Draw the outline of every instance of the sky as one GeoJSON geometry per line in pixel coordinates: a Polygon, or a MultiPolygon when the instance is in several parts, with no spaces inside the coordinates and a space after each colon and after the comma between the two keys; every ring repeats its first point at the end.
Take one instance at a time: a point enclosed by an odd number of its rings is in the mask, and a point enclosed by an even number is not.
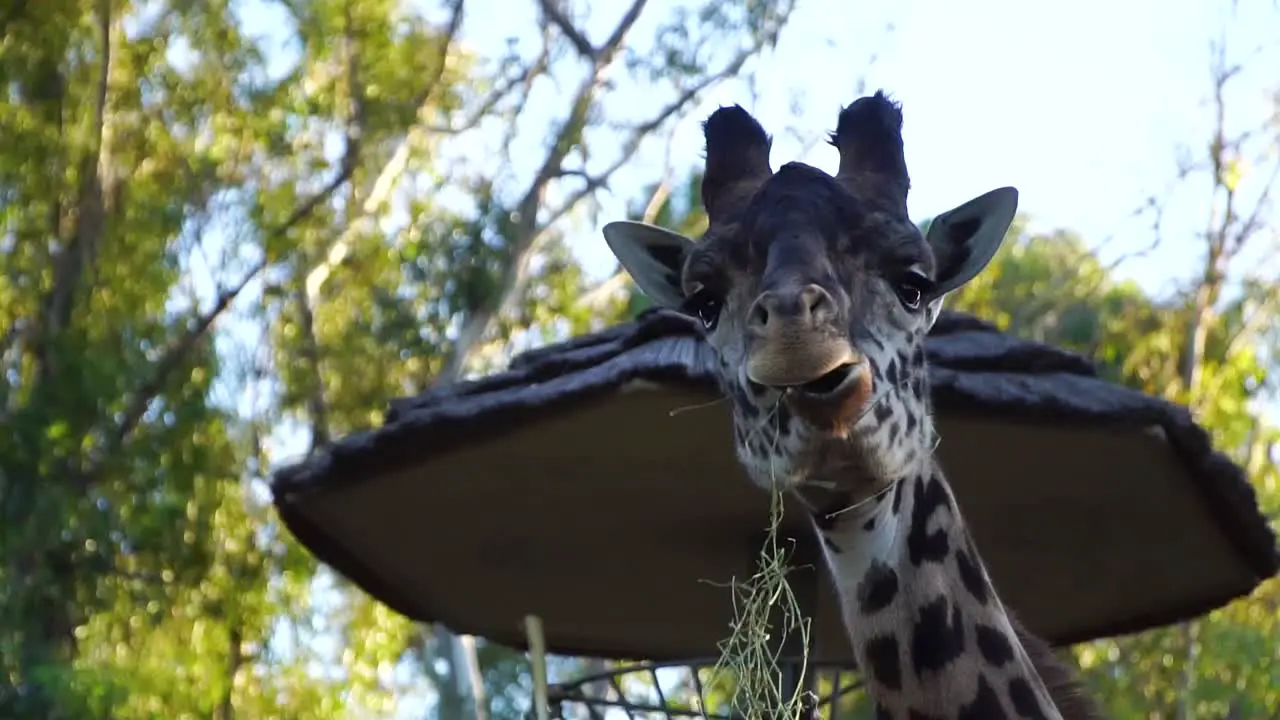
{"type": "MultiPolygon", "coordinates": [[[[1179,146],[1206,142],[1209,44],[1230,11],[1230,3],[1156,0],[1080,0],[1070,3],[1029,3],[1024,0],[868,0],[856,3],[833,0],[801,0],[776,50],[761,59],[757,94],[753,97],[741,83],[727,83],[708,95],[702,107],[676,129],[671,148],[673,162],[687,170],[701,161],[701,120],[718,105],[741,103],[775,134],[773,166],[799,159],[834,172],[836,152],[821,142],[808,154],[780,129],[791,124],[812,136],[833,129],[839,109],[856,98],[858,78],[866,78],[868,92],[881,88],[903,104],[905,150],[913,182],[908,207],[917,220],[937,214],[998,186],[1012,185],[1020,189],[1020,206],[1037,229],[1068,228],[1078,231],[1109,260],[1149,244],[1151,232],[1129,217],[1148,195],[1164,193],[1174,175],[1179,146]]],[[[1120,273],[1158,294],[1192,273],[1198,256],[1194,236],[1204,223],[1203,185],[1173,204],[1165,222],[1166,238],[1156,251],[1120,265],[1120,273]]],[[[581,222],[570,233],[570,244],[594,277],[603,277],[616,269],[598,226],[622,216],[625,204],[659,179],[666,161],[662,146],[651,145],[616,179],[595,223],[581,222]]],[[[472,0],[460,37],[464,46],[487,56],[501,53],[509,36],[528,38],[534,22],[533,0],[472,0]]],[[[1242,7],[1231,40],[1242,51],[1280,34],[1280,22],[1268,1],[1242,7]]],[[[1240,95],[1231,99],[1243,123],[1266,117],[1269,99],[1261,89],[1275,78],[1242,79],[1240,95]]],[[[652,96],[623,88],[609,101],[620,117],[643,119],[655,110],[652,96]]],[[[592,0],[588,33],[598,42],[626,6],[626,0],[592,0]]],[[[281,18],[257,0],[240,2],[247,29],[268,36],[281,18]]],[[[478,162],[493,152],[492,138],[446,144],[451,156],[478,162]]],[[[541,158],[542,146],[532,141],[513,146],[512,166],[527,174],[541,158]]],[[[283,461],[306,447],[301,436],[293,430],[278,437],[276,457],[283,461]]],[[[662,19],[676,0],[651,0],[645,18],[662,19]]],[[[530,108],[534,118],[560,109],[553,96],[530,108]]],[[[1257,59],[1255,67],[1280,67],[1280,56],[1257,59]]],[[[643,19],[634,32],[640,43],[653,26],[643,19]]],[[[278,47],[276,61],[288,63],[288,47],[278,47]]]]}
{"type": "MultiPolygon", "coordinates": [[[[784,123],[785,93],[798,85],[810,97],[801,122],[821,131],[832,129],[840,106],[852,101],[854,84],[865,67],[866,48],[878,44],[884,17],[894,16],[896,28],[868,75],[868,89],[883,88],[903,104],[905,152],[913,181],[908,207],[917,220],[943,211],[997,186],[1012,185],[1020,189],[1020,207],[1040,227],[1072,227],[1097,246],[1116,235],[1102,250],[1104,255],[1133,251],[1149,243],[1150,234],[1126,219],[1148,194],[1163,191],[1174,173],[1178,144],[1206,139],[1207,114],[1198,107],[1208,92],[1208,37],[1222,3],[1170,3],[1151,0],[1028,3],[1015,0],[911,0],[865,16],[840,8],[840,2],[801,2],[799,11],[765,70],[765,89],[758,103],[746,104],[769,127],[784,123]]],[[[1201,208],[1190,208],[1183,218],[1171,218],[1168,243],[1143,263],[1127,263],[1122,271],[1153,291],[1165,290],[1169,272],[1190,270],[1201,208]]],[[[832,172],[837,153],[822,143],[810,157],[794,158],[794,143],[777,142],[773,165],[801,158],[832,172]]],[[[701,141],[695,117],[681,130],[686,156],[696,158],[701,141]]],[[[597,233],[580,239],[584,255],[607,265],[597,233]]],[[[712,97],[721,105],[744,101],[727,88],[712,97]]],[[[1250,107],[1257,110],[1267,99],[1259,94],[1250,107]]],[[[1242,45],[1261,39],[1241,37],[1242,45]]]]}
{"type": "MultiPolygon", "coordinates": [[[[1200,152],[1208,136],[1209,42],[1229,23],[1233,47],[1243,51],[1280,35],[1280,15],[1268,0],[1246,1],[1230,23],[1231,3],[1081,0],[1073,3],[1034,4],[1010,0],[865,0],[854,4],[828,0],[797,0],[797,8],[777,48],[760,59],[756,95],[738,81],[720,85],[675,130],[669,150],[653,140],[612,180],[594,222],[579,221],[569,229],[568,242],[592,276],[603,277],[618,268],[598,231],[662,176],[669,156],[679,175],[701,163],[701,120],[718,106],[739,103],[754,113],[774,136],[773,166],[799,159],[833,172],[837,161],[835,149],[817,142],[808,154],[784,129],[794,127],[813,138],[833,129],[840,108],[855,99],[860,79],[868,92],[882,88],[903,105],[905,153],[913,181],[908,208],[919,221],[999,186],[1012,185],[1020,190],[1020,210],[1030,216],[1033,229],[1069,228],[1078,231],[1107,261],[1149,246],[1153,233],[1131,215],[1149,196],[1165,194],[1175,174],[1179,149],[1191,143],[1200,152]]],[[[1158,294],[1191,275],[1201,252],[1195,237],[1207,218],[1202,185],[1187,187],[1165,215],[1163,240],[1156,250],[1121,264],[1118,272],[1158,294]]],[[[459,45],[482,56],[497,57],[514,36],[526,49],[536,42],[534,0],[471,0],[459,45]]],[[[512,146],[509,170],[519,188],[542,160],[544,136],[540,124],[563,111],[563,100],[544,91],[529,103],[527,131],[512,146]]],[[[1257,68],[1280,67],[1280,43],[1272,43],[1271,54],[1256,58],[1231,102],[1241,125],[1267,118],[1274,101],[1263,90],[1274,81],[1257,68]]],[[[248,32],[265,38],[271,64],[286,67],[297,54],[281,33],[287,26],[283,12],[263,0],[238,2],[248,32]]],[[[479,133],[451,139],[440,150],[445,158],[474,165],[499,162],[495,133],[479,133]]],[[[658,105],[651,94],[622,84],[607,100],[611,119],[646,120],[658,105]]],[[[593,0],[585,30],[598,43],[624,11],[628,0],[593,0]]],[[[651,0],[631,37],[643,49],[655,27],[680,0],[651,0]]],[[[404,0],[434,20],[444,21],[443,10],[432,0],[404,0]]],[[[596,136],[592,152],[607,163],[609,138],[596,136]]],[[[1256,261],[1280,266],[1280,253],[1256,261]]]]}

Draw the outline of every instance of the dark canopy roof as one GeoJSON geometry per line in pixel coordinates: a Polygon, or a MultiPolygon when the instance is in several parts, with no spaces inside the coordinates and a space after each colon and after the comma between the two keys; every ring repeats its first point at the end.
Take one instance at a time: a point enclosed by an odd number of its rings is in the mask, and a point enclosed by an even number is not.
{"type": "MultiPolygon", "coordinates": [[[[520,355],[506,372],[394,402],[381,429],[349,436],[322,454],[276,473],[274,499],[288,528],[316,555],[395,610],[421,621],[440,621],[455,630],[522,647],[521,619],[527,612],[541,615],[552,652],[657,659],[712,655],[729,630],[731,593],[722,583],[750,572],[754,539],[766,524],[768,498],[748,483],[733,458],[728,410],[714,400],[710,351],[688,319],[656,310],[631,323],[520,355]]],[[[1099,379],[1086,359],[1054,348],[1016,339],[968,315],[943,314],[927,342],[944,465],[1001,595],[1032,630],[1058,644],[1146,629],[1198,615],[1245,594],[1278,570],[1276,541],[1241,470],[1217,451],[1184,409],[1099,379]]],[[[850,661],[833,594],[823,581],[815,630],[821,660],[850,661]]],[[[787,529],[807,538],[801,515],[788,514],[787,529]]]]}

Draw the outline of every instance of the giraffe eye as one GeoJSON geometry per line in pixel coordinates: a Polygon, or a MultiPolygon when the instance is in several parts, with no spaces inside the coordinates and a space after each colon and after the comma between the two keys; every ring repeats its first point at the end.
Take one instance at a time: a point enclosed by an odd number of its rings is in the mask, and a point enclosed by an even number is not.
{"type": "Polygon", "coordinates": [[[714,329],[718,321],[720,314],[722,303],[721,299],[705,287],[698,287],[685,301],[682,309],[686,314],[698,317],[706,330],[710,331],[714,329]]]}
{"type": "Polygon", "coordinates": [[[904,307],[910,311],[917,311],[921,308],[925,294],[931,282],[928,277],[918,272],[908,272],[895,283],[895,291],[904,307]]]}

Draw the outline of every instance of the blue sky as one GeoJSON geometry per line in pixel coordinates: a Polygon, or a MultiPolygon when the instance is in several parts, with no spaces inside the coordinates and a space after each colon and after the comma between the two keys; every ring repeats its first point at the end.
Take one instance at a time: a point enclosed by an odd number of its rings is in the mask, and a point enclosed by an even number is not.
{"type": "MultiPolygon", "coordinates": [[[[742,103],[775,134],[773,166],[798,158],[833,172],[836,152],[824,144],[799,157],[801,143],[781,132],[789,124],[812,136],[832,130],[839,108],[855,99],[857,80],[865,75],[868,91],[881,87],[903,103],[905,146],[913,181],[909,208],[916,219],[936,214],[997,186],[1014,185],[1021,191],[1021,207],[1039,228],[1065,227],[1077,230],[1109,260],[1149,244],[1151,232],[1128,217],[1149,195],[1162,193],[1175,173],[1179,145],[1203,146],[1208,137],[1208,44],[1230,12],[1230,3],[1147,0],[1035,3],[1013,0],[868,0],[851,4],[828,0],[802,0],[777,49],[762,59],[756,97],[740,83],[727,83],[708,96],[702,107],[676,129],[671,152],[677,169],[694,167],[701,159],[700,120],[719,104],[742,103]],[[868,55],[878,56],[868,71],[868,55]]],[[[1156,251],[1122,265],[1119,271],[1155,293],[1192,274],[1200,251],[1194,237],[1205,221],[1203,183],[1179,197],[1165,220],[1166,240],[1156,251]]],[[[594,276],[609,274],[616,268],[597,226],[622,215],[624,203],[639,197],[643,185],[657,181],[664,167],[663,147],[654,143],[618,176],[595,224],[584,220],[571,228],[570,243],[594,276]]],[[[528,36],[534,22],[534,0],[472,0],[460,37],[464,46],[486,56],[501,53],[509,36],[528,36]]],[[[1280,20],[1268,1],[1243,6],[1232,25],[1232,41],[1241,51],[1280,35],[1280,20]]],[[[1265,87],[1275,79],[1258,72],[1242,78],[1232,102],[1241,124],[1259,122],[1271,111],[1265,87]]],[[[627,0],[592,0],[588,32],[598,41],[624,9],[627,0]]],[[[272,36],[282,17],[255,0],[239,3],[249,31],[272,36]]],[[[478,136],[449,142],[448,154],[478,162],[493,155],[493,139],[478,136]]],[[[642,120],[656,109],[652,96],[623,88],[609,102],[642,120]]],[[[529,173],[542,156],[534,133],[512,150],[515,174],[529,173]]],[[[640,43],[676,0],[652,0],[635,34],[640,43]]],[[[275,457],[283,459],[305,448],[302,435],[292,428],[277,437],[275,457]]],[[[545,93],[529,109],[536,120],[562,108],[545,93]]],[[[1275,50],[1254,60],[1254,68],[1280,67],[1275,50]]],[[[291,52],[279,44],[275,62],[286,63],[291,52]]],[[[1256,260],[1275,265],[1279,254],[1256,260]]]]}
{"type": "MultiPolygon", "coordinates": [[[[739,81],[722,84],[675,130],[671,153],[677,174],[701,161],[700,119],[720,104],[742,103],[775,134],[774,166],[797,158],[834,171],[835,151],[820,142],[806,155],[784,129],[793,126],[812,138],[832,128],[840,107],[855,98],[858,80],[865,79],[867,90],[883,88],[904,104],[906,152],[913,179],[910,208],[917,220],[935,214],[995,187],[1014,184],[1021,192],[1021,208],[1039,229],[1062,227],[1078,230],[1108,261],[1151,244],[1147,219],[1135,220],[1131,213],[1151,195],[1165,195],[1174,176],[1179,149],[1190,144],[1200,151],[1208,137],[1208,44],[1222,26],[1231,27],[1232,46],[1242,52],[1280,34],[1280,17],[1268,2],[1245,2],[1232,21],[1230,3],[1084,0],[1069,4],[1030,4],[1006,0],[971,0],[962,4],[935,0],[867,0],[852,5],[823,0],[802,0],[777,49],[761,59],[755,96],[739,81]]],[[[1163,293],[1192,274],[1201,249],[1195,237],[1208,216],[1203,183],[1186,185],[1168,206],[1160,247],[1120,266],[1118,274],[1135,279],[1151,292],[1163,293]]],[[[597,229],[664,172],[664,148],[655,140],[614,178],[596,223],[580,222],[569,230],[570,243],[592,275],[603,276],[617,268],[597,229]]],[[[471,4],[460,45],[483,56],[499,56],[511,36],[533,44],[534,1],[471,4]]],[[[1256,57],[1231,98],[1235,125],[1257,124],[1275,107],[1265,89],[1272,79],[1258,69],[1280,66],[1280,55],[1274,42],[1269,54],[1256,57]]],[[[530,103],[525,130],[512,148],[510,172],[517,188],[543,158],[538,126],[563,109],[559,99],[545,92],[530,103]]],[[[497,162],[497,135],[491,132],[450,139],[442,153],[465,163],[497,162]]],[[[659,105],[650,94],[623,86],[608,98],[612,118],[643,120],[659,105]]],[[[628,4],[623,0],[593,1],[586,30],[598,42],[628,4]]],[[[677,0],[652,0],[631,36],[640,47],[677,0]]],[[[441,21],[443,12],[430,0],[407,0],[441,21]]],[[[1259,254],[1256,260],[1280,272],[1280,256],[1259,254]]],[[[594,154],[607,156],[607,138],[596,137],[594,154]]],[[[280,27],[265,17],[260,27],[280,27]]]]}
{"type": "MultiPolygon", "coordinates": [[[[868,52],[881,46],[877,62],[867,75],[869,89],[883,88],[904,104],[906,153],[913,180],[909,209],[916,218],[932,215],[995,187],[1012,184],[1021,190],[1021,207],[1042,227],[1073,227],[1096,245],[1116,235],[1101,251],[1108,256],[1145,246],[1151,234],[1126,219],[1148,194],[1162,191],[1175,172],[1175,150],[1181,142],[1204,143],[1210,117],[1200,106],[1208,91],[1208,41],[1227,4],[1132,0],[1122,3],[1091,0],[1069,3],[1028,3],[1015,0],[913,0],[856,4],[803,0],[776,53],[764,63],[761,97],[754,104],[732,85],[712,94],[709,105],[741,102],[771,129],[787,123],[787,93],[799,89],[807,98],[799,123],[813,133],[832,129],[840,106],[851,101],[868,52]],[[891,18],[897,29],[886,37],[881,30],[891,18]]],[[[1170,273],[1189,273],[1197,251],[1192,234],[1200,227],[1203,208],[1190,203],[1167,224],[1168,243],[1142,263],[1127,263],[1122,271],[1155,292],[1165,288],[1170,273]]],[[[797,158],[798,144],[781,137],[775,142],[774,165],[800,158],[833,172],[836,151],[820,143],[808,157],[797,158]]],[[[576,244],[593,268],[611,265],[597,231],[586,227],[576,244]]],[[[1235,40],[1243,47],[1259,43],[1267,32],[1280,33],[1272,14],[1264,21],[1239,23],[1235,40]]],[[[696,161],[700,148],[699,114],[681,126],[676,155],[696,161]]],[[[1236,106],[1256,119],[1265,117],[1267,97],[1245,93],[1236,106]]],[[[600,11],[618,3],[599,2],[600,11]]]]}

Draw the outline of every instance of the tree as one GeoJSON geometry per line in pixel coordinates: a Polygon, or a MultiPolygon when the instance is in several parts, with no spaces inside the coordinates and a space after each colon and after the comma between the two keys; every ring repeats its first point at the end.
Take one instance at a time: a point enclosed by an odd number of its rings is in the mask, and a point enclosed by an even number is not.
{"type": "MultiPolygon", "coordinates": [[[[297,263],[301,234],[316,217],[332,212],[342,189],[371,172],[383,148],[420,114],[445,103],[460,75],[445,68],[449,37],[427,23],[399,23],[392,3],[317,3],[292,16],[285,5],[274,8],[304,48],[303,57],[281,74],[269,70],[262,39],[250,36],[228,5],[69,1],[15,5],[0,16],[7,48],[0,61],[6,93],[0,116],[9,144],[0,159],[5,228],[0,255],[0,353],[6,380],[0,387],[0,506],[5,516],[0,524],[0,713],[7,717],[152,717],[160,713],[211,715],[332,714],[345,704],[374,702],[378,684],[356,675],[341,684],[308,676],[313,649],[280,650],[281,624],[317,611],[304,600],[315,565],[281,536],[248,483],[266,472],[265,418],[246,418],[226,392],[262,368],[221,352],[213,329],[261,278],[297,263]],[[305,152],[322,125],[343,128],[350,142],[338,163],[305,152]],[[299,90],[310,82],[332,93],[308,96],[299,90]],[[291,174],[301,181],[284,191],[278,180],[291,174]]],[[[387,654],[388,643],[365,642],[345,666],[352,673],[387,654]]],[[[364,637],[376,637],[386,611],[350,619],[364,637]]]]}
{"type": "MultiPolygon", "coordinates": [[[[0,10],[5,42],[0,123],[10,141],[0,158],[4,232],[0,244],[0,495],[0,714],[7,717],[332,716],[357,707],[385,712],[394,693],[424,695],[412,672],[416,629],[321,569],[287,537],[264,503],[261,483],[281,445],[301,437],[313,452],[336,435],[374,423],[389,398],[500,363],[507,347],[597,326],[610,315],[573,306],[584,280],[563,239],[620,170],[718,83],[751,74],[753,60],[775,43],[792,10],[789,0],[679,3],[640,38],[647,2],[636,0],[596,38],[578,9],[553,0],[524,3],[538,31],[495,53],[462,44],[464,20],[492,9],[455,0],[426,9],[393,0],[332,0],[247,4],[61,0],[0,10]],[[645,93],[651,113],[639,116],[618,88],[645,93]]],[[[421,656],[441,712],[458,706],[452,680],[467,665],[494,681],[515,677],[510,652],[478,642],[475,664],[421,656]]],[[[503,715],[517,706],[498,691],[492,710],[503,715]]]]}

